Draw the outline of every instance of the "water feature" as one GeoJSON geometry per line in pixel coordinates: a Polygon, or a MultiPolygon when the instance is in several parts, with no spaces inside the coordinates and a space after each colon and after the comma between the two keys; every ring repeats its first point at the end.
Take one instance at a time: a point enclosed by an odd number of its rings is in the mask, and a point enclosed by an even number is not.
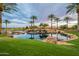
{"type": "MultiPolygon", "coordinates": [[[[29,34],[25,33],[25,34],[13,35],[14,38],[18,38],[27,39],[32,39],[41,40],[49,36],[51,36],[51,34],[29,34]]],[[[65,35],[53,33],[52,36],[56,38],[58,38],[58,40],[68,40],[70,38],[66,35],[65,35]]]]}

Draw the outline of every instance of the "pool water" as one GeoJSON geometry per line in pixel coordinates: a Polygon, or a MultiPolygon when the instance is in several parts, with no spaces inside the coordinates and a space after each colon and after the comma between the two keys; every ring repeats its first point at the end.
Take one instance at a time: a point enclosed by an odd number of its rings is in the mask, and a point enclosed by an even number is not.
{"type": "MultiPolygon", "coordinates": [[[[14,38],[18,38],[27,39],[32,39],[41,40],[47,38],[49,36],[51,36],[51,34],[29,34],[25,33],[25,34],[13,35],[14,38]]],[[[66,35],[58,34],[52,34],[53,37],[58,38],[58,40],[64,40],[64,41],[69,39],[70,38],[66,35]]]]}

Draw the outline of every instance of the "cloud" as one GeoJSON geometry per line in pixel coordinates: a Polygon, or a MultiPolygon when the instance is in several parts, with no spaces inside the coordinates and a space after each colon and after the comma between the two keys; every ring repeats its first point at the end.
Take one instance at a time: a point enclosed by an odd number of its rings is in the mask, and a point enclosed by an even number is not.
{"type": "MultiPolygon", "coordinates": [[[[17,27],[18,26],[22,27],[20,26],[29,26],[29,23],[27,22],[31,21],[30,17],[33,15],[37,16],[38,19],[36,20],[36,24],[38,24],[42,22],[45,22],[49,24],[50,26],[50,23],[48,19],[48,15],[52,13],[53,14],[54,14],[59,17],[61,17],[61,19],[64,18],[65,14],[66,16],[66,10],[67,12],[66,6],[69,4],[63,3],[56,3],[58,4],[54,3],[18,3],[18,5],[17,6],[19,10],[16,12],[11,14],[7,13],[4,13],[3,18],[3,20],[7,19],[11,21],[11,22],[15,22],[8,25],[10,26],[10,27],[15,25],[17,27]]],[[[69,15],[74,19],[77,19],[77,15],[75,14],[71,14],[73,15],[69,15]]],[[[4,24],[3,27],[5,26],[4,24]]],[[[62,24],[61,22],[60,24],[62,24]]],[[[63,24],[65,24],[64,22],[63,24]]]]}
{"type": "Polygon", "coordinates": [[[14,19],[9,21],[12,21],[10,22],[17,23],[22,23],[26,24],[27,22],[22,20],[14,19]]]}

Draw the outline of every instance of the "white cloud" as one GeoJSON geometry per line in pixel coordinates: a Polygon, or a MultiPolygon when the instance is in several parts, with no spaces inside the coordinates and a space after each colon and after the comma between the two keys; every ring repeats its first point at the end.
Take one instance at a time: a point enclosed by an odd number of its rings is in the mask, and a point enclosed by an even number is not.
{"type": "Polygon", "coordinates": [[[13,22],[17,23],[17,22],[21,23],[25,23],[26,25],[27,22],[22,20],[14,19],[9,21],[13,22]]]}
{"type": "MultiPolygon", "coordinates": [[[[29,26],[29,23],[25,21],[17,19],[8,20],[12,23],[7,24],[9,25],[7,26],[12,28],[13,27],[24,27],[29,26]]],[[[6,26],[4,22],[2,25],[2,27],[4,27],[5,29],[6,26]]]]}

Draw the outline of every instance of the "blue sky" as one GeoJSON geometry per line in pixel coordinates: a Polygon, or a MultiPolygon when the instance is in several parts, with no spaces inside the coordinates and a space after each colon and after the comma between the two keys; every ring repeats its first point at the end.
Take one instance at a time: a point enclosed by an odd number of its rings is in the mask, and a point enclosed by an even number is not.
{"type": "MultiPolygon", "coordinates": [[[[10,27],[24,27],[30,25],[28,22],[32,20],[29,18],[33,15],[37,16],[38,18],[39,19],[35,22],[38,23],[44,22],[48,21],[48,20],[47,16],[51,14],[53,14],[59,17],[62,17],[66,15],[67,8],[66,10],[66,8],[68,4],[64,4],[63,2],[63,4],[59,3],[60,4],[56,3],[58,4],[50,3],[23,3],[25,4],[21,3],[18,3],[17,8],[19,9],[18,12],[12,13],[13,14],[5,13],[4,12],[3,19],[3,20],[7,20],[6,19],[14,23],[10,23],[9,26],[10,27]]],[[[3,24],[3,27],[5,27],[5,24],[3,24]]]]}

